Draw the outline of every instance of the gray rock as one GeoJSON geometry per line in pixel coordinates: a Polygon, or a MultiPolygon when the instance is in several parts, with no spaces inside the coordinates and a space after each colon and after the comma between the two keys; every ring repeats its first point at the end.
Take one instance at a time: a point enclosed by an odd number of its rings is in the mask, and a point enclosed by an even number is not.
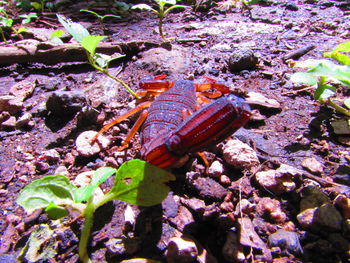
{"type": "Polygon", "coordinates": [[[49,150],[43,151],[39,157],[39,159],[47,161],[56,163],[57,162],[60,160],[60,155],[55,149],[51,149],[49,150]]]}
{"type": "Polygon", "coordinates": [[[188,263],[195,262],[196,259],[198,255],[198,250],[195,242],[192,240],[188,238],[179,237],[175,237],[170,240],[170,241],[168,245],[167,254],[167,262],[170,263],[175,263],[179,262],[188,263]]]}
{"type": "Polygon", "coordinates": [[[68,115],[72,115],[76,113],[82,109],[86,104],[86,99],[83,93],[79,91],[56,91],[50,95],[46,102],[46,109],[51,112],[51,114],[59,116],[65,117],[68,115]]]}
{"type": "Polygon", "coordinates": [[[246,70],[255,69],[257,64],[258,64],[258,59],[257,57],[252,50],[248,49],[239,49],[231,54],[228,60],[227,59],[227,64],[230,71],[235,72],[246,70]]]}
{"type": "Polygon", "coordinates": [[[165,73],[169,75],[174,76],[181,74],[187,73],[190,67],[191,59],[191,54],[187,51],[181,47],[174,45],[172,45],[171,51],[163,48],[154,48],[143,53],[142,58],[135,63],[136,67],[137,67],[143,70],[147,70],[154,73],[154,74],[158,74],[165,73]]]}
{"type": "Polygon", "coordinates": [[[84,93],[89,101],[89,105],[90,105],[95,108],[99,107],[102,104],[109,104],[115,99],[120,88],[119,87],[117,82],[106,76],[102,76],[104,77],[99,78],[96,82],[88,86],[84,89],[84,93]]]}
{"type": "Polygon", "coordinates": [[[323,171],[323,165],[318,161],[314,158],[312,157],[307,158],[303,159],[302,164],[301,164],[304,168],[312,173],[317,174],[321,174],[323,171]]]}
{"type": "Polygon", "coordinates": [[[7,120],[10,116],[10,114],[6,111],[4,111],[0,113],[0,123],[2,123],[2,122],[7,120]]]}
{"type": "Polygon", "coordinates": [[[0,127],[5,130],[11,130],[15,129],[16,125],[16,118],[14,116],[10,116],[7,120],[1,123],[0,127]]]}
{"type": "Polygon", "coordinates": [[[293,191],[296,187],[296,185],[293,180],[293,176],[286,174],[279,173],[277,170],[265,170],[267,171],[262,171],[258,172],[255,174],[255,178],[257,182],[262,188],[267,189],[273,192],[278,195],[283,194],[283,193],[293,191]]]}
{"type": "Polygon", "coordinates": [[[3,95],[5,96],[0,96],[0,112],[2,111],[6,111],[10,113],[10,115],[14,115],[23,110],[24,106],[22,101],[15,96],[9,95],[3,95]]]}
{"type": "MultiPolygon", "coordinates": [[[[196,227],[196,225],[192,214],[187,208],[183,206],[179,206],[179,210],[177,216],[172,218],[168,218],[168,219],[176,228],[177,229],[182,232],[185,228],[186,227],[190,226],[191,228],[196,227]]],[[[186,231],[189,231],[189,229],[186,229],[186,231]]]]}
{"type": "Polygon", "coordinates": [[[334,201],[335,205],[342,213],[344,219],[350,219],[350,199],[348,198],[344,195],[339,194],[335,199],[334,201]]]}
{"type": "Polygon", "coordinates": [[[174,200],[174,197],[172,192],[170,192],[164,200],[163,199],[162,206],[164,214],[167,218],[171,217],[175,217],[177,215],[179,207],[178,203],[174,200]]]}
{"type": "Polygon", "coordinates": [[[34,125],[34,122],[32,120],[32,114],[27,112],[28,113],[24,113],[16,122],[16,126],[17,128],[21,128],[26,126],[30,126],[30,124],[32,121],[34,125]]]}
{"type": "Polygon", "coordinates": [[[214,180],[208,177],[204,178],[200,177],[191,182],[191,187],[196,191],[197,191],[200,197],[205,200],[214,200],[219,201],[223,199],[227,194],[229,191],[222,186],[214,180]]]}
{"type": "Polygon", "coordinates": [[[303,211],[310,208],[316,208],[321,206],[321,205],[329,203],[330,201],[329,197],[324,193],[322,191],[320,188],[310,186],[310,187],[303,188],[302,193],[302,199],[300,203],[300,211],[303,211]]]}
{"type": "Polygon", "coordinates": [[[36,84],[32,82],[25,80],[24,80],[17,83],[10,88],[10,93],[15,96],[16,96],[16,98],[22,101],[23,101],[29,97],[30,96],[31,96],[34,91],[36,84]]]}
{"type": "Polygon", "coordinates": [[[343,220],[341,215],[335,207],[331,204],[325,204],[317,208],[310,208],[303,211],[297,215],[297,219],[299,223],[303,228],[307,230],[311,230],[315,232],[333,232],[341,230],[343,220]]]}
{"type": "Polygon", "coordinates": [[[111,238],[104,244],[107,248],[109,253],[114,256],[118,255],[129,254],[133,254],[139,250],[140,248],[141,243],[140,239],[136,238],[111,238]]]}
{"type": "Polygon", "coordinates": [[[240,141],[240,140],[235,139],[233,140],[229,140],[223,147],[223,156],[226,162],[231,165],[237,168],[243,169],[250,170],[258,166],[260,163],[256,153],[250,146],[240,141]]]}
{"type": "Polygon", "coordinates": [[[297,233],[293,232],[287,231],[281,229],[276,232],[272,234],[268,237],[268,245],[271,247],[278,247],[282,249],[282,250],[286,250],[291,253],[298,256],[302,254],[303,252],[302,248],[299,241],[299,237],[297,233]]]}

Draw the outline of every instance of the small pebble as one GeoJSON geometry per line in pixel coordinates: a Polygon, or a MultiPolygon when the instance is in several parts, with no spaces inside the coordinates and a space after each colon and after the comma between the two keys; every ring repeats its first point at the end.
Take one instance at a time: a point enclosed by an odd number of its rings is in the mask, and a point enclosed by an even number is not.
{"type": "Polygon", "coordinates": [[[16,96],[8,95],[3,95],[5,96],[0,96],[0,112],[2,111],[6,111],[10,113],[12,115],[14,115],[23,110],[24,108],[23,102],[19,100],[16,96]]]}
{"type": "Polygon", "coordinates": [[[6,111],[4,111],[0,113],[0,123],[2,123],[2,122],[7,120],[10,116],[10,114],[6,111]]]}
{"type": "Polygon", "coordinates": [[[213,162],[210,166],[208,170],[208,175],[212,177],[218,177],[223,174],[224,170],[224,168],[222,164],[222,163],[218,162],[220,161],[217,161],[217,160],[213,162]]]}
{"type": "Polygon", "coordinates": [[[25,113],[17,120],[16,125],[17,128],[21,128],[25,126],[29,126],[28,125],[32,118],[32,114],[30,113],[25,113]]]}
{"type": "Polygon", "coordinates": [[[66,167],[64,166],[58,166],[55,171],[54,174],[57,174],[67,176],[69,175],[69,173],[66,167]]]}
{"type": "Polygon", "coordinates": [[[322,174],[323,172],[323,165],[318,161],[315,158],[311,157],[309,158],[305,158],[302,162],[302,166],[307,170],[314,174],[322,174]]]}
{"type": "Polygon", "coordinates": [[[220,178],[220,183],[226,185],[230,185],[231,183],[231,182],[230,178],[226,175],[221,175],[220,178]]]}
{"type": "Polygon", "coordinates": [[[168,245],[167,252],[167,262],[170,263],[176,263],[180,262],[185,263],[191,263],[195,261],[198,255],[198,250],[196,245],[194,241],[188,238],[179,237],[175,237],[170,240],[170,241],[168,245]]]}
{"type": "Polygon", "coordinates": [[[336,207],[340,209],[345,220],[346,219],[350,219],[350,199],[348,198],[344,195],[339,194],[335,199],[334,202],[336,207]]]}
{"type": "Polygon", "coordinates": [[[303,211],[297,215],[297,219],[300,225],[305,229],[310,229],[317,232],[329,232],[340,231],[341,229],[343,219],[341,215],[335,207],[331,204],[325,204],[317,208],[310,208],[303,211]]]}
{"type": "Polygon", "coordinates": [[[98,137],[96,142],[94,142],[91,146],[91,142],[93,138],[97,133],[96,131],[86,131],[82,133],[81,133],[76,140],[76,144],[77,150],[79,154],[85,157],[89,157],[94,155],[98,153],[103,149],[105,149],[110,145],[111,141],[107,138],[105,136],[101,135],[98,137]]]}
{"type": "Polygon", "coordinates": [[[226,162],[231,165],[237,168],[249,170],[251,170],[259,165],[260,163],[256,153],[250,146],[244,143],[237,139],[232,139],[227,142],[223,147],[223,156],[226,162]]]}
{"type": "Polygon", "coordinates": [[[268,237],[268,243],[270,247],[279,247],[283,250],[286,250],[291,253],[295,255],[301,255],[303,252],[302,248],[299,241],[299,237],[297,233],[293,232],[287,231],[280,229],[268,237]]]}
{"type": "Polygon", "coordinates": [[[255,178],[257,182],[262,188],[267,189],[278,195],[283,194],[283,193],[292,191],[296,188],[296,184],[293,181],[293,176],[287,174],[283,174],[279,172],[276,170],[269,170],[265,171],[261,171],[255,174],[255,178]]]}
{"type": "Polygon", "coordinates": [[[235,215],[240,215],[244,214],[248,215],[255,210],[256,205],[250,202],[246,199],[241,199],[237,204],[235,211],[235,215]]]}
{"type": "Polygon", "coordinates": [[[260,199],[256,206],[256,210],[258,214],[259,215],[266,218],[278,223],[283,223],[287,220],[287,215],[282,211],[280,202],[277,200],[266,197],[260,199]]]}
{"type": "Polygon", "coordinates": [[[54,149],[50,149],[50,150],[43,151],[41,155],[39,157],[40,160],[43,160],[53,162],[58,162],[60,160],[60,156],[58,152],[54,149]]]}
{"type": "Polygon", "coordinates": [[[7,130],[11,130],[15,129],[16,125],[16,118],[14,116],[10,116],[9,118],[1,123],[1,128],[7,130]]]}
{"type": "Polygon", "coordinates": [[[255,92],[252,91],[247,94],[246,102],[251,105],[257,105],[266,108],[277,109],[281,109],[281,105],[277,100],[265,97],[263,94],[256,92],[255,92]]]}
{"type": "Polygon", "coordinates": [[[238,71],[254,69],[258,63],[258,59],[254,52],[250,49],[245,48],[247,49],[239,49],[232,53],[227,61],[228,68],[229,68],[231,72],[238,72],[238,71]]]}

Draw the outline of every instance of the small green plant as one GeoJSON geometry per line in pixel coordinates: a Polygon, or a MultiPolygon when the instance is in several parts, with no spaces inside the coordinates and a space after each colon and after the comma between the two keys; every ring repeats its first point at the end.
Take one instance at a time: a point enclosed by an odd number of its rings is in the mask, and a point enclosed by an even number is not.
{"type": "MultiPolygon", "coordinates": [[[[14,21],[9,15],[7,11],[7,9],[9,6],[9,2],[7,1],[0,1],[0,34],[2,38],[3,42],[7,43],[6,37],[5,35],[5,31],[9,31],[15,33],[16,36],[18,36],[22,33],[27,31],[27,28],[22,26],[17,29],[14,25],[14,21]]],[[[34,13],[30,13],[28,14],[24,14],[19,16],[21,19],[21,23],[22,25],[30,23],[32,20],[37,18],[37,15],[34,13]]]]}
{"type": "Polygon", "coordinates": [[[324,53],[323,56],[336,60],[338,64],[330,60],[323,59],[317,60],[311,59],[301,62],[296,63],[297,67],[309,68],[306,72],[297,72],[291,76],[291,81],[315,86],[314,99],[319,102],[327,105],[333,108],[339,112],[349,117],[350,117],[350,98],[345,98],[341,100],[337,97],[337,92],[336,87],[339,86],[350,88],[350,58],[347,54],[350,50],[350,42],[346,42],[338,45],[333,51],[324,53]],[[334,101],[341,101],[341,105],[340,105],[334,101]]]}
{"type": "Polygon", "coordinates": [[[115,200],[120,200],[132,204],[143,206],[152,206],[160,203],[167,195],[169,191],[169,187],[164,184],[176,178],[170,173],[164,170],[140,160],[132,160],[124,163],[118,170],[110,167],[102,167],[96,170],[89,185],[78,188],[71,184],[68,178],[62,175],[50,175],[34,181],[23,189],[20,193],[17,199],[17,203],[25,209],[27,213],[31,213],[37,209],[44,209],[51,219],[58,220],[68,216],[67,208],[79,212],[84,219],[84,223],[81,234],[78,249],[80,260],[85,263],[91,263],[87,250],[87,246],[93,222],[93,215],[96,209],[110,201],[115,200]],[[95,190],[113,174],[115,174],[115,179],[114,184],[110,191],[98,199],[94,197],[95,190]]]}
{"type": "Polygon", "coordinates": [[[69,19],[68,19],[61,15],[57,15],[59,21],[63,26],[84,49],[87,55],[89,64],[96,69],[117,82],[127,89],[130,94],[137,98],[139,98],[137,95],[128,85],[118,78],[114,76],[109,73],[109,65],[111,61],[124,57],[124,55],[113,57],[105,54],[97,53],[96,51],[98,44],[106,37],[104,36],[90,35],[86,28],[78,23],[73,22],[69,19]]]}
{"type": "Polygon", "coordinates": [[[79,11],[84,12],[85,12],[93,15],[97,17],[100,25],[104,32],[105,30],[106,32],[105,24],[104,26],[103,20],[107,18],[114,18],[119,19],[122,17],[110,14],[103,15],[103,16],[91,10],[90,10],[83,9],[79,11]]]}
{"type": "Polygon", "coordinates": [[[166,38],[163,32],[163,22],[164,18],[168,13],[176,8],[186,8],[189,6],[181,5],[176,5],[176,0],[154,0],[158,5],[158,10],[154,9],[150,6],[146,4],[138,4],[133,6],[132,9],[136,9],[147,10],[153,12],[158,16],[159,20],[158,29],[159,29],[159,33],[163,40],[166,41],[173,40],[173,38],[166,38]],[[166,9],[165,10],[165,5],[170,5],[172,6],[166,9]]]}

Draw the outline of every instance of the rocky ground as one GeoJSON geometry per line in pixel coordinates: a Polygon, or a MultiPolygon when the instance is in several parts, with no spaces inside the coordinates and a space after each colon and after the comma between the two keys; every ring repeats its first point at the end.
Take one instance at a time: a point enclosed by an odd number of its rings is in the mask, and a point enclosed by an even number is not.
{"type": "MultiPolygon", "coordinates": [[[[234,6],[222,1],[204,1],[197,11],[190,9],[169,14],[165,21],[164,29],[168,36],[177,38],[169,43],[163,43],[157,32],[157,20],[152,13],[134,11],[126,14],[121,20],[105,20],[105,32],[94,19],[78,12],[83,7],[81,2],[62,12],[75,21],[81,23],[92,33],[107,36],[105,42],[115,44],[126,57],[111,67],[111,72],[136,90],[141,78],[166,73],[171,80],[186,79],[197,81],[206,76],[227,82],[233,94],[243,95],[255,113],[248,124],[222,143],[208,149],[204,153],[210,164],[208,172],[199,156],[191,154],[183,167],[171,169],[178,179],[171,184],[171,192],[161,205],[145,208],[114,201],[100,208],[95,214],[95,224],[89,249],[93,262],[118,262],[135,258],[146,258],[161,261],[176,262],[347,262],[350,257],[350,197],[348,135],[335,135],[329,121],[342,117],[330,109],[315,102],[312,97],[313,91],[290,81],[290,77],[297,69],[289,67],[291,61],[322,57],[322,53],[333,49],[337,44],[348,41],[350,36],[350,14],[348,1],[265,1],[249,10],[238,4],[234,6]]],[[[54,30],[61,27],[54,14],[46,13],[37,23],[30,26],[31,39],[2,46],[0,76],[0,172],[0,234],[0,262],[14,262],[34,230],[43,225],[50,226],[54,234],[46,237],[33,254],[26,253],[23,260],[35,262],[78,262],[77,246],[82,220],[71,215],[67,224],[54,223],[40,210],[28,216],[15,201],[20,190],[34,180],[48,174],[63,174],[76,181],[83,173],[104,166],[119,167],[123,162],[140,157],[140,142],[138,133],[125,152],[112,151],[113,147],[119,146],[137,117],[133,116],[102,135],[108,143],[104,148],[92,153],[81,144],[78,136],[87,131],[98,131],[103,124],[135,107],[137,102],[124,88],[86,64],[84,53],[66,39],[70,52],[52,51],[52,47],[46,48],[41,56],[20,54],[21,45],[38,47],[38,43],[45,42],[54,30]],[[47,247],[53,248],[51,253],[45,253],[47,247]]],[[[107,190],[114,184],[112,179],[101,185],[102,192],[107,190]]],[[[346,89],[340,91],[340,96],[349,96],[346,89]]]]}

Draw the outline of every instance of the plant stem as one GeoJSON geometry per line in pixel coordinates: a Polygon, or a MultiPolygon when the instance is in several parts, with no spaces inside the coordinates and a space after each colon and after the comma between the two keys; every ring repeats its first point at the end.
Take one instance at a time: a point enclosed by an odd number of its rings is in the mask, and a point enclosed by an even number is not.
{"type": "Polygon", "coordinates": [[[91,230],[93,223],[93,216],[95,209],[95,207],[92,201],[93,197],[91,197],[88,201],[86,207],[84,211],[84,221],[83,228],[81,234],[78,251],[80,260],[84,263],[90,263],[92,262],[88,255],[87,250],[87,245],[90,235],[91,230]]]}
{"type": "Polygon", "coordinates": [[[325,102],[329,105],[341,113],[345,115],[350,117],[350,112],[342,107],[333,102],[331,99],[329,99],[325,102]]]}
{"type": "Polygon", "coordinates": [[[163,27],[162,29],[163,25],[163,15],[162,17],[159,13],[159,25],[158,25],[160,36],[161,36],[163,40],[167,40],[166,39],[163,32],[163,27]]]}
{"type": "Polygon", "coordinates": [[[7,44],[7,40],[6,39],[2,28],[0,26],[0,33],[3,39],[3,41],[6,45],[7,44]]]}
{"type": "Polygon", "coordinates": [[[114,76],[109,73],[108,68],[102,68],[96,64],[96,63],[91,55],[87,51],[88,60],[90,65],[91,65],[97,70],[101,72],[107,76],[114,80],[120,84],[125,88],[126,88],[129,93],[135,97],[135,98],[140,99],[140,97],[125,83],[121,80],[114,76]]]}
{"type": "Polygon", "coordinates": [[[101,72],[105,74],[107,76],[118,82],[120,84],[125,88],[127,89],[129,93],[135,97],[135,98],[140,99],[140,97],[125,83],[121,80],[116,77],[111,75],[108,71],[109,70],[103,70],[103,68],[101,72]]]}

